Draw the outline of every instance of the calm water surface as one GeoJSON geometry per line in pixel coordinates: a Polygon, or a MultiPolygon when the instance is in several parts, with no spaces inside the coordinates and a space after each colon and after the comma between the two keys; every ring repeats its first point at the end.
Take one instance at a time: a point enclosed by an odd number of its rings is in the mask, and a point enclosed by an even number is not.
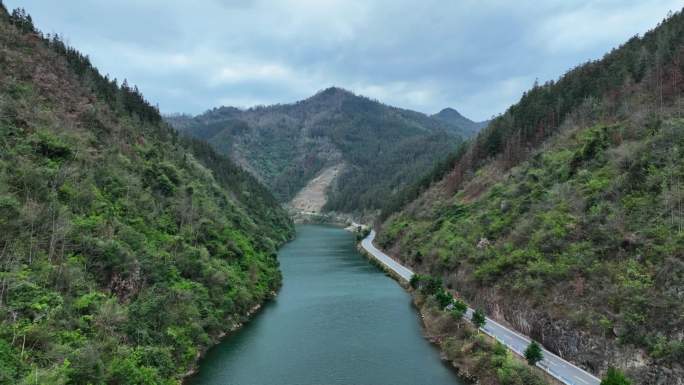
{"type": "Polygon", "coordinates": [[[296,239],[281,249],[279,256],[284,279],[283,286],[277,298],[268,304],[250,323],[208,352],[200,365],[200,373],[189,381],[191,385],[379,385],[462,384],[451,370],[439,360],[439,352],[422,337],[420,322],[407,293],[395,282],[372,265],[356,251],[352,235],[340,228],[316,225],[301,225],[296,239]]]}

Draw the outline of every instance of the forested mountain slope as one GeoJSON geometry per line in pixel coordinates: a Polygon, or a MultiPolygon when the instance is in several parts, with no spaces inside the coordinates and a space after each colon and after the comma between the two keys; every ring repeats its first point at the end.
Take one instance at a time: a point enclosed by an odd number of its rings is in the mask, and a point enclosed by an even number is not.
{"type": "Polygon", "coordinates": [[[600,60],[581,65],[554,82],[536,86],[425,180],[429,182],[406,190],[393,211],[387,211],[377,242],[419,271],[442,277],[447,285],[475,306],[484,308],[490,316],[508,324],[542,342],[548,348],[600,376],[612,365],[624,370],[639,384],[683,384],[684,372],[684,116],[684,14],[676,13],[642,37],[635,37],[600,60]],[[407,197],[418,197],[404,206],[407,197]]]}
{"type": "Polygon", "coordinates": [[[453,123],[446,123],[417,112],[391,107],[338,88],[328,88],[308,99],[292,104],[258,107],[244,110],[228,107],[216,108],[194,118],[179,116],[167,118],[180,132],[207,140],[219,151],[226,154],[251,171],[270,188],[282,202],[288,202],[311,180],[324,170],[334,166],[341,166],[342,171],[330,187],[324,209],[342,212],[360,212],[380,209],[388,197],[402,187],[416,180],[438,160],[450,153],[461,141],[460,129],[453,123]]]}
{"type": "Polygon", "coordinates": [[[195,363],[198,353],[278,288],[281,280],[275,253],[277,247],[292,236],[292,223],[273,197],[255,179],[203,143],[179,137],[137,91],[100,75],[85,56],[66,46],[58,37],[44,37],[34,29],[30,17],[20,10],[10,16],[0,2],[0,384],[175,384],[195,363]]]}

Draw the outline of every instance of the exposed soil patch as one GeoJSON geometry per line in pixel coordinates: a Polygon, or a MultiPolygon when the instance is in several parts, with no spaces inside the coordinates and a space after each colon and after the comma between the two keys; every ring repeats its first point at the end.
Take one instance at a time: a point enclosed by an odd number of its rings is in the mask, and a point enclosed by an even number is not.
{"type": "Polygon", "coordinates": [[[319,213],[327,201],[326,192],[335,179],[344,168],[344,164],[339,164],[325,169],[314,178],[308,182],[304,188],[298,192],[289,205],[293,210],[306,213],[319,213]]]}

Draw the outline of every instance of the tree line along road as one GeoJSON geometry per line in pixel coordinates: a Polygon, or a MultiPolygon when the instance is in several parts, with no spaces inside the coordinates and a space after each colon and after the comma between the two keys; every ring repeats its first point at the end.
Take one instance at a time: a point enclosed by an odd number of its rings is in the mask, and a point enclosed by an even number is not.
{"type": "MultiPolygon", "coordinates": [[[[567,385],[600,385],[600,379],[543,348],[543,359],[535,364],[555,378],[567,385]]],[[[490,318],[486,318],[486,323],[480,330],[499,341],[521,357],[530,343],[531,339],[498,323],[490,318]]],[[[379,262],[392,271],[402,279],[408,282],[415,273],[374,246],[373,241],[376,235],[375,231],[371,230],[370,234],[361,241],[361,247],[379,262]]],[[[466,312],[466,319],[471,319],[474,310],[469,307],[466,312]]]]}

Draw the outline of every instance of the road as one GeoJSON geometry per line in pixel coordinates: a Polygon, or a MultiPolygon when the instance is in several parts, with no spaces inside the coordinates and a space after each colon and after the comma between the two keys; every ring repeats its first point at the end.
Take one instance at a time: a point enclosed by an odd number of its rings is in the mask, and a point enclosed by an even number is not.
{"type": "MultiPolygon", "coordinates": [[[[544,359],[536,365],[558,380],[568,385],[600,385],[600,380],[584,370],[568,362],[543,348],[544,359]]],[[[506,346],[518,355],[523,356],[524,351],[530,342],[529,338],[504,326],[489,318],[486,318],[486,324],[480,329],[485,333],[496,339],[506,346]]],[[[362,247],[378,261],[393,271],[403,279],[409,281],[414,274],[413,271],[407,268],[374,246],[373,241],[376,234],[372,229],[370,233],[361,243],[362,247]]],[[[466,319],[470,319],[474,309],[468,308],[466,314],[466,319]]]]}
{"type": "Polygon", "coordinates": [[[405,267],[390,257],[380,250],[376,248],[373,244],[374,239],[376,234],[374,230],[371,230],[370,234],[362,240],[362,247],[373,256],[373,257],[384,265],[392,270],[402,278],[408,282],[414,274],[411,270],[405,267]]]}

